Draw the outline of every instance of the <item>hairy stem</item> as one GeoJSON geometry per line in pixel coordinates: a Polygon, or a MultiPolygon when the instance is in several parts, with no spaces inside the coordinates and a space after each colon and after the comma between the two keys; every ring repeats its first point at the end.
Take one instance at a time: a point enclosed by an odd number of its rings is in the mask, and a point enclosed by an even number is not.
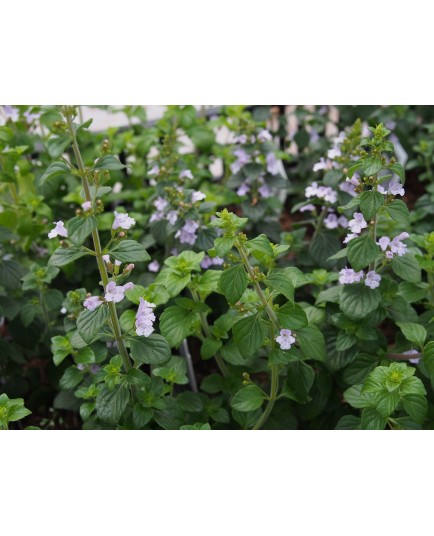
{"type": "MultiPolygon", "coordinates": [[[[64,114],[66,119],[68,130],[72,140],[73,149],[81,179],[86,200],[92,202],[89,183],[87,173],[77,141],[72,122],[71,112],[65,110],[64,114]]],[[[124,367],[126,371],[132,368],[132,364],[123,339],[119,319],[117,313],[116,307],[114,302],[108,302],[112,330],[115,338],[118,350],[122,358],[124,367]]],[[[102,249],[98,229],[93,229],[92,236],[96,258],[102,283],[105,291],[107,285],[109,281],[108,275],[104,261],[102,257],[102,249]]]]}

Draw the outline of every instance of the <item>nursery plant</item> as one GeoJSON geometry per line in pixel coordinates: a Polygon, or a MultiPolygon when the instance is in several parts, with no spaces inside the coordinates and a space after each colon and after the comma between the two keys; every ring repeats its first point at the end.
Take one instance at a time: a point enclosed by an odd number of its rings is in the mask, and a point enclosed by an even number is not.
{"type": "Polygon", "coordinates": [[[1,238],[0,283],[0,428],[171,429],[432,429],[434,370],[434,232],[432,226],[432,173],[431,128],[420,121],[432,112],[422,107],[338,107],[334,116],[328,107],[297,107],[276,117],[275,107],[222,107],[215,118],[191,106],[170,106],[161,120],[149,125],[143,107],[124,107],[129,126],[100,133],[91,131],[78,105],[2,107],[0,134],[0,234],[1,238]]]}

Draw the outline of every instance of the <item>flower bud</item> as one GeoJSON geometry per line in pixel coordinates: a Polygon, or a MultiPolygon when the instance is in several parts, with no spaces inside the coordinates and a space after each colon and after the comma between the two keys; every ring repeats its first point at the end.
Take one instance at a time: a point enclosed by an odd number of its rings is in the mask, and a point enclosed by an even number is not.
{"type": "Polygon", "coordinates": [[[127,234],[123,231],[121,231],[118,236],[120,238],[124,238],[126,235],[127,234]]]}

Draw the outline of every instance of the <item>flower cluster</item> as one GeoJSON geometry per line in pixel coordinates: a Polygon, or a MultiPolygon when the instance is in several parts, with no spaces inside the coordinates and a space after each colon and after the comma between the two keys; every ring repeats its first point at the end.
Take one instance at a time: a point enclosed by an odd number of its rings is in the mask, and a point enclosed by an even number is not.
{"type": "Polygon", "coordinates": [[[276,342],[279,344],[281,349],[284,350],[289,350],[294,342],[295,344],[295,339],[292,335],[292,331],[289,329],[281,329],[280,332],[279,336],[275,338],[276,342]]]}
{"type": "Polygon", "coordinates": [[[365,285],[372,289],[379,287],[381,279],[381,276],[372,270],[367,272],[366,277],[363,271],[355,272],[353,269],[345,267],[339,273],[339,280],[340,284],[348,284],[359,283],[365,277],[365,285]]]}
{"type": "Polygon", "coordinates": [[[135,319],[135,323],[136,331],[137,335],[142,336],[148,337],[154,331],[153,324],[156,319],[153,309],[156,305],[148,302],[142,298],[140,298],[139,307],[135,319]]]}
{"type": "Polygon", "coordinates": [[[237,191],[237,195],[243,196],[250,192],[254,186],[253,185],[253,181],[256,187],[256,191],[260,197],[264,198],[268,198],[272,195],[272,191],[270,187],[266,184],[264,178],[260,175],[255,181],[249,178],[245,179],[239,187],[237,191]]]}
{"type": "Polygon", "coordinates": [[[125,230],[129,230],[136,222],[134,218],[129,217],[127,213],[119,213],[115,211],[114,210],[115,219],[112,226],[112,229],[115,230],[119,228],[125,230]]]}
{"type": "Polygon", "coordinates": [[[391,180],[388,186],[387,190],[383,187],[380,185],[377,186],[377,191],[385,195],[389,194],[394,196],[398,195],[402,196],[406,193],[404,189],[399,181],[391,180]]]}
{"type": "Polygon", "coordinates": [[[200,264],[203,269],[207,269],[211,266],[220,266],[224,263],[224,259],[220,257],[216,256],[217,257],[212,258],[206,255],[205,255],[203,259],[200,264]]]}
{"type": "Polygon", "coordinates": [[[197,239],[196,231],[199,229],[199,225],[196,221],[192,220],[187,220],[183,227],[176,232],[175,238],[179,239],[179,243],[186,243],[192,245],[194,245],[197,239]]]}
{"type": "Polygon", "coordinates": [[[339,227],[339,226],[343,228],[347,228],[348,224],[348,220],[345,216],[341,215],[339,218],[335,213],[329,213],[329,215],[325,218],[323,222],[325,227],[328,229],[335,229],[339,227]]]}
{"type": "Polygon", "coordinates": [[[347,235],[343,242],[347,243],[351,240],[358,237],[362,230],[362,229],[366,228],[368,224],[364,218],[362,213],[357,212],[353,214],[353,219],[349,220],[348,224],[348,228],[352,231],[347,235]]]}
{"type": "Polygon", "coordinates": [[[314,182],[305,189],[305,194],[306,198],[316,197],[330,203],[335,203],[337,200],[337,192],[330,187],[324,186],[318,186],[318,182],[314,182]]]}
{"type": "Polygon", "coordinates": [[[394,257],[394,255],[401,256],[405,255],[408,250],[407,245],[402,242],[402,240],[406,239],[410,236],[407,232],[403,232],[398,235],[392,239],[386,236],[380,238],[377,243],[380,247],[385,253],[386,257],[390,259],[394,257]]]}
{"type": "Polygon", "coordinates": [[[236,149],[235,149],[233,153],[236,158],[237,158],[230,166],[230,168],[233,174],[235,174],[239,172],[245,165],[251,162],[251,157],[244,149],[238,148],[236,149]]]}

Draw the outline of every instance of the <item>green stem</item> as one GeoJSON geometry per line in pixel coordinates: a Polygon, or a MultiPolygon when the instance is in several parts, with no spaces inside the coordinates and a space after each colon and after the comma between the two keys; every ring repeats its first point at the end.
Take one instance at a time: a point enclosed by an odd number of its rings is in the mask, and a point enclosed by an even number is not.
{"type": "MultiPolygon", "coordinates": [[[[220,371],[224,377],[229,377],[229,371],[223,358],[218,351],[214,357],[215,357],[216,362],[220,371]]],[[[212,334],[204,311],[199,313],[202,327],[204,333],[207,338],[212,338],[212,334]]],[[[190,287],[188,287],[195,303],[200,303],[200,298],[196,291],[190,287]]]]}
{"type": "Polygon", "coordinates": [[[321,212],[316,224],[314,232],[311,240],[309,246],[309,250],[311,250],[314,242],[322,226],[323,222],[324,219],[328,212],[328,208],[324,207],[321,212]]]}
{"type": "MultiPolygon", "coordinates": [[[[235,243],[236,247],[243,261],[243,263],[253,283],[256,292],[267,314],[275,329],[279,330],[279,322],[275,312],[269,303],[257,279],[252,266],[250,264],[247,254],[243,245],[239,243],[235,243]]],[[[270,395],[265,409],[261,416],[253,427],[254,430],[260,429],[266,422],[274,406],[277,396],[279,385],[279,367],[273,363],[271,366],[271,382],[270,395]]]]}
{"type": "MultiPolygon", "coordinates": [[[[77,141],[77,139],[73,128],[71,114],[70,112],[64,112],[72,142],[73,149],[81,178],[86,200],[92,202],[89,183],[86,170],[77,141]]],[[[132,368],[132,364],[123,339],[119,319],[117,313],[116,307],[114,302],[108,302],[108,307],[110,315],[112,330],[116,341],[117,347],[122,358],[124,367],[126,371],[132,368]]],[[[98,230],[94,228],[92,235],[97,263],[104,290],[104,292],[109,281],[108,275],[104,261],[102,257],[102,249],[98,230]]]]}

